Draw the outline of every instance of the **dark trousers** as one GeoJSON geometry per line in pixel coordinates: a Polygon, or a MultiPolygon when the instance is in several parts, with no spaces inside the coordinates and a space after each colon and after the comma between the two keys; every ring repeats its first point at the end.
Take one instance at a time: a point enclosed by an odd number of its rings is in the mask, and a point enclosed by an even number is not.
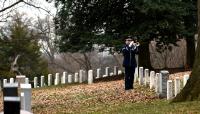
{"type": "Polygon", "coordinates": [[[125,67],[125,90],[133,89],[133,83],[134,79],[135,67],[125,67]]]}

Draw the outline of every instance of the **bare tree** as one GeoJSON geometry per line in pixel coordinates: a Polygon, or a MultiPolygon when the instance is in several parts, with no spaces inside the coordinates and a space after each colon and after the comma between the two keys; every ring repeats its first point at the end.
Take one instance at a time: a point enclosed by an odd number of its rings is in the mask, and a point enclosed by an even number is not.
{"type": "Polygon", "coordinates": [[[5,22],[9,19],[8,18],[12,16],[12,13],[16,11],[19,7],[28,6],[32,7],[33,8],[47,12],[49,15],[53,16],[50,11],[50,10],[47,9],[42,6],[41,6],[34,1],[36,0],[0,0],[0,22],[5,22]]]}
{"type": "Polygon", "coordinates": [[[46,18],[44,19],[40,19],[39,17],[36,23],[36,27],[35,25],[36,30],[39,34],[41,36],[39,36],[41,48],[42,50],[50,60],[51,63],[54,63],[55,58],[55,54],[59,52],[58,51],[55,45],[55,42],[58,38],[55,33],[54,29],[54,25],[53,20],[49,17],[51,16],[46,16],[46,18]]]}

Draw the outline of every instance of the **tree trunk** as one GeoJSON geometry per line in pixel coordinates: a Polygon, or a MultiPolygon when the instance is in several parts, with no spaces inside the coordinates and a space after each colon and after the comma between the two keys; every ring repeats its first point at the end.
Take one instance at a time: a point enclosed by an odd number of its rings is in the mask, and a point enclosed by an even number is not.
{"type": "MultiPolygon", "coordinates": [[[[197,41],[198,43],[196,51],[195,60],[191,75],[186,85],[182,90],[173,100],[173,102],[187,101],[200,100],[200,86],[199,88],[200,80],[200,35],[198,35],[198,39],[197,41]]],[[[198,12],[198,34],[200,34],[200,0],[198,0],[197,4],[198,12]]]]}
{"type": "Polygon", "coordinates": [[[139,64],[138,62],[139,66],[141,66],[145,68],[153,69],[151,65],[150,58],[149,45],[149,41],[145,41],[143,42],[142,42],[140,47],[139,48],[139,64]]]}
{"type": "Polygon", "coordinates": [[[191,68],[192,68],[194,63],[195,55],[195,45],[194,36],[193,38],[189,37],[190,38],[186,38],[187,46],[187,61],[186,65],[190,66],[188,67],[191,68]]]}

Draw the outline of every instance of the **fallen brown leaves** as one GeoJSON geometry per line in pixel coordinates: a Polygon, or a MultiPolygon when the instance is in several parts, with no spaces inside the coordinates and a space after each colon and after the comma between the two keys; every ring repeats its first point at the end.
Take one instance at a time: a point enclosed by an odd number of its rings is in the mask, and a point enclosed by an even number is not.
{"type": "Polygon", "coordinates": [[[103,110],[103,107],[118,105],[123,102],[123,103],[134,102],[149,102],[156,98],[157,98],[152,91],[147,88],[141,87],[136,84],[134,90],[129,91],[125,91],[124,88],[124,84],[123,80],[119,80],[121,81],[117,81],[105,82],[95,83],[91,85],[84,84],[73,86],[60,87],[56,88],[43,89],[39,89],[33,90],[32,100],[33,112],[38,113],[44,114],[45,113],[52,113],[65,112],[72,113],[87,112],[91,112],[101,110],[103,110]]]}
{"type": "MultiPolygon", "coordinates": [[[[33,113],[38,114],[46,114],[67,113],[76,113],[85,112],[83,113],[92,112],[96,112],[101,110],[105,110],[106,112],[105,108],[116,106],[122,103],[139,102],[151,102],[152,100],[157,98],[153,91],[148,88],[142,87],[136,84],[135,85],[135,89],[130,91],[125,91],[124,88],[124,81],[122,80],[117,80],[119,81],[102,82],[91,84],[92,85],[84,84],[76,85],[72,86],[54,87],[37,89],[33,89],[32,94],[32,107],[33,113]]],[[[0,101],[0,109],[2,110],[3,105],[1,99],[0,101]]],[[[0,95],[1,98],[2,99],[2,92],[0,95]]]]}
{"type": "Polygon", "coordinates": [[[179,79],[183,79],[183,78],[185,74],[189,74],[190,76],[191,72],[192,71],[185,71],[187,72],[181,72],[172,74],[171,73],[169,78],[173,80],[174,79],[176,78],[174,77],[178,77],[179,79]]]}
{"type": "MultiPolygon", "coordinates": [[[[90,85],[86,84],[84,84],[69,86],[54,87],[37,89],[33,89],[32,94],[32,109],[35,114],[44,114],[69,113],[85,113],[96,112],[104,110],[105,110],[106,113],[106,109],[117,106],[123,103],[129,103],[146,102],[150,102],[157,98],[153,91],[146,87],[142,87],[137,84],[134,85],[135,89],[130,91],[125,91],[124,88],[124,81],[122,80],[115,80],[117,81],[101,82],[95,83],[90,85]]],[[[184,74],[190,74],[190,72],[182,72],[178,73],[169,75],[172,80],[174,77],[178,77],[182,78],[184,74]]],[[[0,109],[2,112],[3,106],[2,100],[0,100],[0,101],[0,109]]],[[[2,91],[0,94],[1,99],[3,99],[2,96],[2,91]]]]}

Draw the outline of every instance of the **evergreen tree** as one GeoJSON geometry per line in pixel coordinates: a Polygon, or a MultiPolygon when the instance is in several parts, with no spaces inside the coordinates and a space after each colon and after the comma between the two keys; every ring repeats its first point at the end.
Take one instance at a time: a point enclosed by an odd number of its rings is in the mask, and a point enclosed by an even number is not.
{"type": "Polygon", "coordinates": [[[122,43],[122,37],[127,34],[137,36],[140,40],[148,42],[154,38],[159,42],[157,47],[162,48],[163,45],[167,45],[170,43],[175,43],[179,38],[183,38],[183,36],[193,35],[196,22],[192,21],[188,22],[188,20],[192,20],[196,19],[196,15],[192,16],[190,15],[195,13],[194,1],[188,0],[179,1],[179,0],[121,0],[81,0],[77,1],[69,0],[56,0],[56,6],[58,10],[57,16],[55,19],[57,34],[61,35],[61,39],[59,45],[61,51],[74,51],[81,50],[91,48],[91,43],[105,44],[109,46],[113,46],[119,48],[122,43]]]}
{"type": "Polygon", "coordinates": [[[12,64],[17,56],[20,55],[19,60],[18,58],[17,64],[19,67],[19,71],[24,75],[31,77],[39,75],[45,74],[48,72],[47,68],[47,64],[45,60],[41,58],[41,54],[39,45],[38,44],[37,34],[34,31],[30,26],[30,22],[24,22],[19,14],[16,14],[10,22],[7,28],[3,30],[3,28],[2,28],[0,40],[1,47],[0,54],[0,60],[1,58],[0,65],[0,75],[3,76],[12,76],[16,75],[11,69],[12,64]]]}

